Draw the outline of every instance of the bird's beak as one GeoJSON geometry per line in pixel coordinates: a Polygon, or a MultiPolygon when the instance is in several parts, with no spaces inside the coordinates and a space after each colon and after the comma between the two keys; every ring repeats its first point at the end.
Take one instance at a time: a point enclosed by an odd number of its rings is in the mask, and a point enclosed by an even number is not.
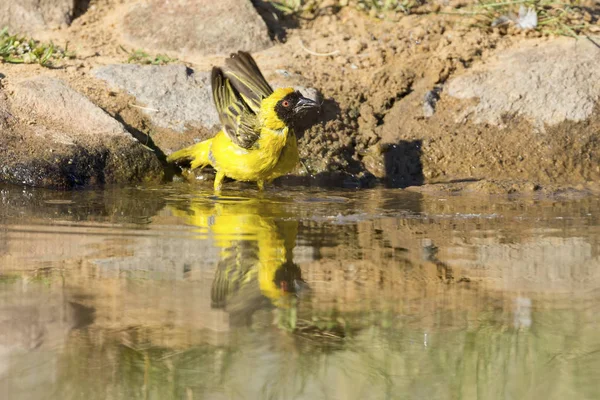
{"type": "Polygon", "coordinates": [[[300,279],[294,279],[293,283],[295,292],[298,297],[301,297],[311,290],[309,285],[307,283],[300,279]]]}
{"type": "Polygon", "coordinates": [[[320,105],[316,102],[310,99],[304,97],[300,97],[294,108],[294,112],[297,113],[304,113],[310,111],[319,111],[320,109],[320,105]]]}

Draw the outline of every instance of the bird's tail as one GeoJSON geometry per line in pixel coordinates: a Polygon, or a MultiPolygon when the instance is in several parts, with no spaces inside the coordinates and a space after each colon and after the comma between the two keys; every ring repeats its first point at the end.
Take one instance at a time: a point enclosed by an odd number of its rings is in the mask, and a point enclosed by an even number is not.
{"type": "Polygon", "coordinates": [[[211,164],[209,155],[212,143],[212,139],[209,139],[177,151],[168,156],[167,161],[179,163],[184,162],[189,162],[192,169],[201,168],[211,164]]]}

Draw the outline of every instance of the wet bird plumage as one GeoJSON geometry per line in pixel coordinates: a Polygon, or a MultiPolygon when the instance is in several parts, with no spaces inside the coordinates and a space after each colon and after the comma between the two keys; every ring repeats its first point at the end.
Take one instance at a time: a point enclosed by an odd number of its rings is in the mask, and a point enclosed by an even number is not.
{"type": "Polygon", "coordinates": [[[217,172],[214,185],[215,190],[220,190],[225,176],[240,181],[255,181],[261,190],[266,183],[293,170],[299,161],[296,136],[291,126],[295,119],[304,117],[307,111],[318,108],[318,104],[301,96],[298,92],[291,88],[281,88],[273,90],[266,81],[252,57],[248,53],[238,52],[226,60],[224,68],[213,67],[211,82],[214,102],[223,128],[215,137],[176,152],[169,156],[168,161],[191,160],[191,168],[202,168],[210,164],[217,172]]]}

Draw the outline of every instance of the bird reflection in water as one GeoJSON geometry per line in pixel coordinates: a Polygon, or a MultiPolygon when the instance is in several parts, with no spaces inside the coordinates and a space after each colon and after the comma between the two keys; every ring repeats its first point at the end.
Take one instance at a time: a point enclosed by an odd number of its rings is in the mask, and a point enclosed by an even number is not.
{"type": "Polygon", "coordinates": [[[193,200],[187,207],[172,208],[174,215],[185,218],[188,224],[198,227],[200,232],[208,232],[209,236],[214,238],[216,246],[220,249],[220,259],[217,266],[211,290],[211,303],[213,308],[224,309],[229,315],[231,325],[251,324],[253,312],[273,305],[283,312],[278,315],[280,322],[293,329],[295,325],[295,312],[298,295],[307,291],[308,287],[302,279],[300,268],[293,261],[293,250],[295,246],[299,223],[285,211],[284,203],[257,198],[223,197],[218,198],[193,200]]]}

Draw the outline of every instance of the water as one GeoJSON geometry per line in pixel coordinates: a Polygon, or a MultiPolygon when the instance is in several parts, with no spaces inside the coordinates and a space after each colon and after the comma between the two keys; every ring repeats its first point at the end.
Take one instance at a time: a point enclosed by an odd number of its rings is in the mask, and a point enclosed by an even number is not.
{"type": "Polygon", "coordinates": [[[0,186],[0,397],[8,399],[561,399],[598,399],[600,394],[597,378],[600,367],[600,199],[591,197],[525,198],[431,195],[399,190],[329,191],[305,188],[273,188],[263,195],[253,191],[228,192],[222,197],[189,185],[175,184],[165,187],[62,192],[0,186]]]}

